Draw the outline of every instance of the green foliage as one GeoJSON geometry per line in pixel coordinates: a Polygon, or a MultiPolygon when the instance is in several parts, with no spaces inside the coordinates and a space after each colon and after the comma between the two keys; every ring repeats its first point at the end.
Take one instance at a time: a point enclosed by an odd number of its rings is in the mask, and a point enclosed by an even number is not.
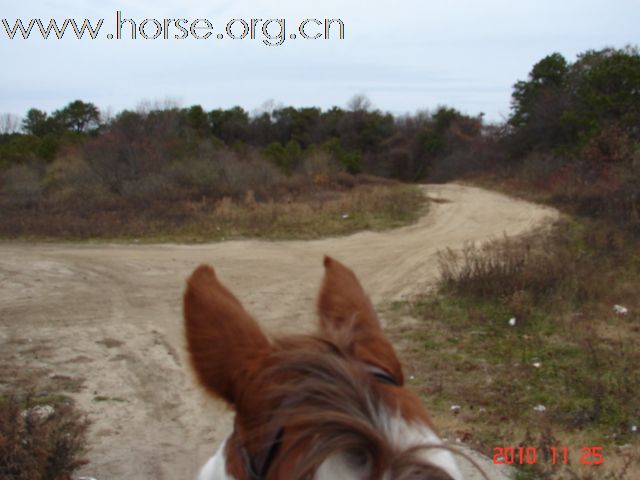
{"type": "Polygon", "coordinates": [[[615,122],[634,130],[640,122],[640,54],[637,48],[628,47],[620,50],[609,48],[598,51],[592,50],[580,55],[572,70],[572,82],[576,87],[576,95],[578,100],[576,109],[579,114],[600,127],[611,122],[615,122]]]}
{"type": "Polygon", "coordinates": [[[208,112],[209,123],[212,134],[227,144],[231,144],[238,140],[243,141],[248,138],[249,122],[249,114],[242,108],[237,106],[227,110],[218,109],[208,112]]]}
{"type": "Polygon", "coordinates": [[[273,161],[280,170],[287,175],[291,175],[302,161],[303,151],[299,143],[295,140],[291,140],[284,145],[278,142],[273,142],[263,149],[263,154],[272,161],[273,161]]]}
{"type": "Polygon", "coordinates": [[[91,103],[86,103],[80,100],[75,100],[60,110],[55,111],[51,117],[54,123],[60,127],[78,133],[87,133],[98,128],[100,124],[100,113],[97,107],[91,103]]]}
{"type": "Polygon", "coordinates": [[[445,140],[442,135],[431,129],[426,128],[417,135],[418,146],[421,155],[435,156],[442,151],[445,145],[445,140]]]}
{"type": "Polygon", "coordinates": [[[362,163],[363,157],[361,153],[352,149],[351,151],[345,152],[340,158],[341,163],[346,169],[349,173],[354,174],[361,172],[362,168],[362,163]]]}
{"type": "Polygon", "coordinates": [[[353,174],[360,173],[362,169],[363,156],[361,152],[356,150],[345,150],[338,139],[334,137],[324,142],[320,147],[326,152],[350,173],[353,174]]]}
{"type": "Polygon", "coordinates": [[[201,134],[206,133],[209,129],[209,119],[207,114],[204,110],[200,105],[195,105],[186,110],[187,125],[194,130],[201,134]]]}
{"type": "Polygon", "coordinates": [[[433,129],[437,134],[442,135],[450,128],[454,121],[458,120],[464,116],[458,111],[456,109],[443,106],[439,106],[436,110],[432,115],[433,129]]]}
{"type": "Polygon", "coordinates": [[[346,112],[343,114],[339,124],[341,142],[346,149],[353,150],[357,150],[365,153],[374,151],[378,149],[384,140],[393,134],[394,120],[391,114],[385,114],[379,111],[370,111],[356,110],[358,111],[346,112]]]}
{"type": "Polygon", "coordinates": [[[47,135],[57,135],[61,134],[65,131],[70,131],[81,134],[90,132],[98,128],[100,124],[100,113],[97,107],[90,103],[86,103],[80,100],[77,100],[70,103],[62,109],[55,111],[50,117],[46,112],[33,108],[28,111],[22,123],[23,129],[26,133],[34,136],[43,137],[47,135]]]}
{"type": "Polygon", "coordinates": [[[514,89],[512,95],[512,104],[513,114],[510,121],[514,126],[521,126],[527,123],[535,113],[536,107],[538,103],[543,101],[545,97],[549,96],[555,91],[561,90],[566,83],[566,79],[569,69],[569,65],[565,58],[559,53],[553,53],[535,64],[530,73],[528,81],[519,81],[514,85],[514,89]]]}
{"type": "Polygon", "coordinates": [[[562,55],[555,53],[544,58],[534,66],[527,81],[520,81],[515,84],[512,96],[512,115],[508,122],[513,129],[511,137],[513,150],[517,156],[532,150],[542,151],[577,152],[593,137],[612,124],[616,124],[625,131],[637,133],[637,126],[640,122],[640,55],[637,48],[627,47],[623,49],[606,48],[601,50],[591,50],[584,53],[571,65],[562,55]]]}
{"type": "Polygon", "coordinates": [[[12,164],[21,163],[35,159],[42,159],[50,162],[54,159],[62,142],[66,139],[63,137],[50,134],[42,136],[14,134],[10,136],[8,140],[0,144],[0,165],[8,166],[12,164]]]}
{"type": "Polygon", "coordinates": [[[302,108],[298,109],[291,107],[285,107],[273,111],[272,116],[274,125],[271,132],[274,138],[284,144],[292,140],[296,141],[304,148],[313,143],[315,131],[320,119],[320,109],[316,108],[302,108]]]}
{"type": "Polygon", "coordinates": [[[22,128],[25,134],[19,134],[5,135],[0,142],[0,167],[7,167],[13,164],[20,163],[35,159],[40,159],[51,162],[55,159],[61,147],[66,144],[75,144],[83,134],[91,132],[98,128],[100,113],[95,105],[77,100],[56,111],[50,116],[45,112],[35,108],[29,110],[22,122],[22,128]]]}
{"type": "Polygon", "coordinates": [[[364,173],[414,181],[425,179],[435,159],[446,157],[460,142],[462,132],[465,137],[479,137],[480,127],[471,132],[461,126],[479,121],[450,108],[440,107],[431,115],[418,114],[399,121],[390,114],[374,109],[367,97],[356,97],[349,110],[335,106],[325,111],[315,107],[277,107],[252,116],[239,106],[228,109],[216,109],[206,112],[199,104],[183,109],[173,108],[150,108],[144,111],[124,111],[103,125],[99,123],[100,112],[93,104],[77,100],[51,114],[35,109],[29,110],[23,122],[24,136],[0,135],[0,168],[37,158],[53,161],[66,145],[78,145],[96,161],[87,157],[87,162],[106,182],[111,192],[121,192],[127,177],[137,177],[154,163],[162,168],[165,162],[201,155],[203,151],[231,148],[241,157],[251,156],[253,151],[260,151],[289,176],[300,169],[306,158],[318,149],[328,154],[333,162],[351,174],[364,173]],[[101,138],[96,144],[87,137],[101,138]]]}
{"type": "Polygon", "coordinates": [[[53,133],[57,130],[54,120],[49,118],[47,113],[35,108],[33,108],[28,111],[22,124],[23,130],[28,134],[41,137],[48,134],[53,133]]]}

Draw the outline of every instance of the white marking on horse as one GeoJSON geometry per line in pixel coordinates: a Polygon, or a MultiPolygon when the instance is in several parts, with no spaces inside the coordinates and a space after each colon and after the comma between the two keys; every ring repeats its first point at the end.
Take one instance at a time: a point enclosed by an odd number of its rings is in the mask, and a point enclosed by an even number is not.
{"type": "MultiPolygon", "coordinates": [[[[405,451],[420,445],[436,446],[444,444],[440,438],[426,425],[414,422],[410,423],[403,419],[400,414],[389,414],[385,409],[377,420],[389,443],[399,452],[405,451]]],[[[356,466],[343,454],[337,454],[330,457],[321,464],[316,473],[314,480],[353,480],[367,478],[371,465],[356,466]]],[[[447,473],[455,480],[462,480],[462,476],[452,454],[448,449],[434,447],[426,448],[419,455],[427,462],[441,469],[447,473]]],[[[384,478],[391,480],[390,475],[387,471],[384,478]]]]}
{"type": "MultiPolygon", "coordinates": [[[[441,439],[426,425],[414,422],[409,423],[398,414],[394,415],[389,415],[384,423],[384,430],[387,438],[397,451],[404,451],[419,445],[443,445],[441,439]]],[[[435,448],[426,448],[421,451],[420,455],[423,459],[431,464],[440,468],[449,474],[455,480],[461,480],[462,476],[455,461],[452,453],[447,449],[434,447],[435,448]]]]}
{"type": "Polygon", "coordinates": [[[196,480],[237,480],[232,476],[226,473],[226,463],[225,450],[227,439],[226,439],[214,455],[210,458],[200,471],[196,480]]]}

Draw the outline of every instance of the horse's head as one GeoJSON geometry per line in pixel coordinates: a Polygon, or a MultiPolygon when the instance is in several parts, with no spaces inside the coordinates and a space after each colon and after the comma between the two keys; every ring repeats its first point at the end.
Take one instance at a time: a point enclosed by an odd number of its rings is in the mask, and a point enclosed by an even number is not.
{"type": "Polygon", "coordinates": [[[184,299],[187,343],[192,363],[199,380],[209,392],[231,405],[236,413],[234,430],[220,453],[201,478],[225,478],[238,480],[285,479],[351,480],[356,479],[457,479],[461,477],[450,450],[442,444],[418,396],[405,386],[401,365],[390,342],[384,335],[373,307],[353,272],[338,262],[326,256],[324,278],[317,305],[320,320],[317,334],[270,340],[236,298],[217,278],[212,268],[202,265],[190,277],[184,299]]]}

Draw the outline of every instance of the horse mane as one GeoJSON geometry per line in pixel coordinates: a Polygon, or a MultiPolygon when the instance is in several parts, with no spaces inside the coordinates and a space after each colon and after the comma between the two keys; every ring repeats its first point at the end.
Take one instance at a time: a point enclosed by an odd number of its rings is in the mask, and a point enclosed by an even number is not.
{"type": "Polygon", "coordinates": [[[267,404],[275,406],[266,425],[258,425],[246,432],[248,438],[263,436],[265,431],[277,432],[285,418],[289,440],[275,459],[270,471],[277,472],[284,462],[296,460],[286,468],[291,473],[288,478],[301,479],[310,478],[319,466],[332,455],[342,453],[355,465],[369,468],[371,480],[380,479],[385,472],[391,472],[391,478],[402,480],[430,479],[435,480],[451,480],[449,475],[419,457],[419,452],[429,448],[443,448],[443,445],[421,445],[402,452],[396,452],[385,434],[388,429],[389,412],[384,409],[393,404],[390,387],[379,383],[363,364],[353,361],[344,347],[346,338],[329,338],[319,335],[275,339],[274,363],[265,372],[265,378],[277,380],[268,382],[261,393],[267,404]],[[392,400],[389,404],[381,399],[392,400]]]}

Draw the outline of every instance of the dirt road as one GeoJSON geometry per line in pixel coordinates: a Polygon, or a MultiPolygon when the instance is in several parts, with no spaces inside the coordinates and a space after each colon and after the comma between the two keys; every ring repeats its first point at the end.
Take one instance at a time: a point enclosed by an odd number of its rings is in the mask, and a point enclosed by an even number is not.
{"type": "Polygon", "coordinates": [[[311,328],[314,320],[313,305],[323,271],[322,255],[330,254],[353,268],[376,304],[419,292],[432,283],[437,275],[435,252],[446,247],[459,247],[467,241],[523,232],[557,216],[552,210],[476,188],[446,185],[425,187],[429,196],[448,200],[432,204],[430,212],[415,225],[383,233],[364,232],[347,237],[293,242],[234,241],[205,245],[14,244],[0,243],[0,346],[20,363],[47,368],[51,373],[84,380],[82,387],[74,397],[91,418],[89,463],[81,473],[102,480],[192,479],[200,466],[230,430],[232,416],[224,407],[210,400],[195,386],[185,360],[181,318],[181,297],[186,277],[199,264],[207,261],[269,332],[299,331],[311,328]]]}

